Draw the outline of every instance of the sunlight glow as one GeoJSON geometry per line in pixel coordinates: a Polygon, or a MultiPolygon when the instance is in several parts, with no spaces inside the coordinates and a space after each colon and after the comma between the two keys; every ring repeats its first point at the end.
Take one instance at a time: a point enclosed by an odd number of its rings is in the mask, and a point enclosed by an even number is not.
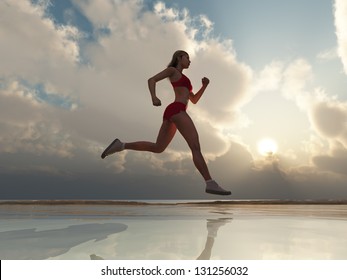
{"type": "Polygon", "coordinates": [[[273,140],[268,138],[266,139],[262,139],[258,144],[258,150],[261,155],[266,156],[271,156],[276,153],[278,148],[277,143],[273,140]]]}

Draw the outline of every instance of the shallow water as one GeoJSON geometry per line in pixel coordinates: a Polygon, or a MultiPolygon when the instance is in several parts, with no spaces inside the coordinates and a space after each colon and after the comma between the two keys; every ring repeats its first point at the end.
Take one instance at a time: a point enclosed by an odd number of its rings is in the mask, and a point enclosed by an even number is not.
{"type": "Polygon", "coordinates": [[[43,204],[27,204],[0,205],[0,259],[66,259],[70,260],[99,259],[111,260],[116,259],[130,260],[139,259],[174,259],[178,260],[205,259],[224,260],[228,259],[247,260],[272,259],[289,260],[317,259],[324,260],[334,260],[347,259],[347,205],[302,205],[261,204],[169,203],[129,203],[97,205],[91,204],[41,205],[43,204]]]}

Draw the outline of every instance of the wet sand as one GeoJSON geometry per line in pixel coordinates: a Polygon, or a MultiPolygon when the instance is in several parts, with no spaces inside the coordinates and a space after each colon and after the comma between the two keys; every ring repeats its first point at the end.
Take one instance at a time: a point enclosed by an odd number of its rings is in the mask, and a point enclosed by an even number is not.
{"type": "Polygon", "coordinates": [[[29,259],[64,259],[71,260],[100,259],[111,260],[115,259],[132,260],[146,259],[179,260],[207,259],[222,260],[232,259],[243,260],[317,260],[347,260],[347,204],[343,202],[298,202],[254,201],[250,202],[210,201],[151,202],[117,201],[9,201],[0,203],[0,259],[24,260],[29,259]]]}

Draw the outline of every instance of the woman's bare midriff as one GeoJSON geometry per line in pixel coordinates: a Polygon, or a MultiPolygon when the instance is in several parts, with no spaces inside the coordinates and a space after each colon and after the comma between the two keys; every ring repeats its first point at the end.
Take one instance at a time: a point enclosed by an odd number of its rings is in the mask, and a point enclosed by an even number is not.
{"type": "Polygon", "coordinates": [[[189,100],[189,92],[187,88],[183,87],[177,87],[174,89],[175,95],[175,102],[180,102],[187,105],[187,104],[189,100]]]}

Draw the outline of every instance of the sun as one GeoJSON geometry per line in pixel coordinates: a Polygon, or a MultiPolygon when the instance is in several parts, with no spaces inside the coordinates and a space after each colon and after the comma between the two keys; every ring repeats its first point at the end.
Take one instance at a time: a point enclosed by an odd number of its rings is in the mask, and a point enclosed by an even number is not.
{"type": "Polygon", "coordinates": [[[266,139],[262,139],[262,140],[258,142],[258,150],[261,155],[266,156],[270,156],[274,155],[277,151],[278,147],[276,142],[273,140],[268,138],[266,139]]]}

